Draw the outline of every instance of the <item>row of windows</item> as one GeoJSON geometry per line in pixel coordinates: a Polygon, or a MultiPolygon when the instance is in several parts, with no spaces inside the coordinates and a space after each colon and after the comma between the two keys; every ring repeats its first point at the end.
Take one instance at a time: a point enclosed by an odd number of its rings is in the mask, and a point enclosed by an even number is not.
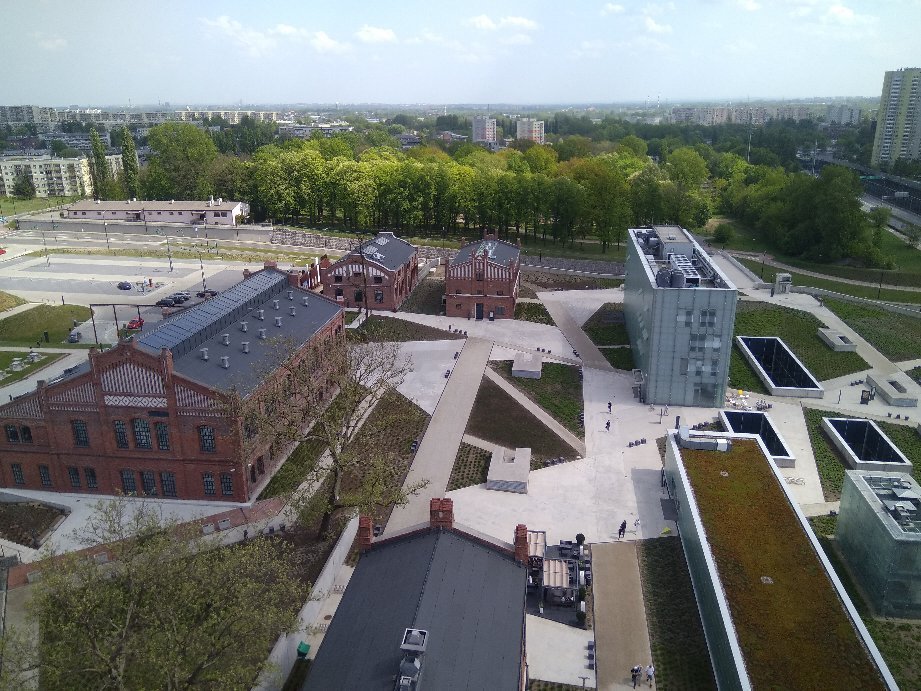
{"type": "MultiPolygon", "coordinates": [[[[341,274],[334,274],[333,277],[334,283],[342,283],[343,277],[341,274]]],[[[383,284],[383,277],[379,276],[372,277],[372,282],[375,284],[383,284]]],[[[352,276],[357,278],[361,276],[361,272],[355,272],[352,276]]]]}
{"type": "MultiPolygon", "coordinates": [[[[703,309],[699,311],[699,323],[701,327],[716,327],[716,309],[703,309]]],[[[694,310],[684,310],[678,313],[677,322],[686,326],[693,326],[694,310]]]]}
{"type": "MultiPolygon", "coordinates": [[[[136,495],[138,491],[138,476],[140,476],[140,488],[144,496],[156,496],[160,493],[165,497],[177,497],[175,473],[167,471],[159,472],[159,492],[157,482],[157,472],[146,470],[138,472],[125,468],[121,472],[122,490],[126,495],[136,495]]],[[[80,490],[84,481],[88,490],[98,489],[98,482],[95,468],[85,466],[82,477],[79,468],[70,465],[67,470],[70,488],[80,490]]],[[[229,473],[220,473],[221,496],[232,496],[234,492],[233,487],[233,476],[229,473]]],[[[203,493],[208,496],[214,496],[216,492],[214,473],[203,473],[203,493]]],[[[20,463],[11,463],[11,470],[14,484],[22,486],[26,484],[24,469],[20,463]]],[[[53,487],[49,465],[38,465],[40,484],[45,487],[53,487]]]]}
{"type": "MultiPolygon", "coordinates": [[[[86,484],[86,488],[91,490],[99,488],[95,469],[91,467],[85,467],[83,476],[86,484]]],[[[25,474],[22,465],[18,463],[12,463],[11,468],[14,484],[19,485],[25,485],[26,481],[25,474]]],[[[80,470],[76,467],[68,467],[67,470],[71,488],[76,489],[82,489],[80,470]]],[[[45,487],[53,487],[49,466],[45,465],[39,465],[38,468],[41,485],[45,487]]]]}
{"type": "MultiPolygon", "coordinates": [[[[384,302],[384,295],[383,291],[377,290],[374,293],[374,301],[379,304],[384,302]]],[[[354,301],[357,303],[363,302],[363,291],[359,290],[354,290],[354,301]]],[[[335,288],[335,297],[343,297],[343,289],[339,288],[335,288]]]]}
{"type": "Polygon", "coordinates": [[[8,443],[15,444],[32,444],[33,440],[31,428],[27,426],[6,425],[5,428],[6,439],[8,443]]]}
{"type": "MultiPolygon", "coordinates": [[[[170,437],[167,422],[155,422],[153,436],[149,421],[143,418],[133,418],[131,424],[135,449],[151,449],[155,437],[158,450],[170,450],[170,437]]],[[[74,445],[83,448],[89,447],[90,443],[87,425],[83,420],[71,420],[74,445]]],[[[216,446],[214,429],[209,426],[198,426],[200,448],[201,452],[215,452],[216,446]]],[[[32,443],[31,431],[28,427],[18,428],[9,424],[6,428],[7,440],[13,443],[32,443]],[[23,441],[27,436],[29,441],[23,441]],[[14,437],[17,441],[13,442],[14,437]]],[[[124,420],[113,420],[113,431],[117,448],[130,449],[127,426],[124,420]]]]}

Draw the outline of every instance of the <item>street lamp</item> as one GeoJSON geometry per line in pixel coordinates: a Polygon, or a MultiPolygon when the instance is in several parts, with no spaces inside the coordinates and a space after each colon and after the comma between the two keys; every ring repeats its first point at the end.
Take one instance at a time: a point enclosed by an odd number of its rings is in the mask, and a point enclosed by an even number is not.
{"type": "Polygon", "coordinates": [[[104,229],[107,247],[107,251],[110,251],[110,247],[109,238],[107,230],[107,222],[108,221],[104,220],[104,229]]]}
{"type": "Polygon", "coordinates": [[[204,293],[207,289],[205,277],[205,273],[203,265],[202,255],[199,250],[198,256],[199,256],[201,272],[202,280],[202,289],[204,293]]]}
{"type": "Polygon", "coordinates": [[[168,256],[169,264],[169,268],[170,274],[173,270],[173,265],[171,255],[171,251],[169,241],[169,237],[167,234],[166,240],[168,256]]]}
{"type": "Polygon", "coordinates": [[[46,237],[45,231],[40,231],[42,232],[42,236],[45,253],[46,259],[46,266],[50,265],[50,259],[47,246],[46,237]]]}

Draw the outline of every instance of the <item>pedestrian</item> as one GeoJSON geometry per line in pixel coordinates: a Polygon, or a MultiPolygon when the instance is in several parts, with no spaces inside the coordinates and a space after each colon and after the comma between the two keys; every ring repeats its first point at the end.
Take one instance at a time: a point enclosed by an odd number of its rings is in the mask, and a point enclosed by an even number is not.
{"type": "Polygon", "coordinates": [[[638,533],[641,522],[639,518],[636,518],[634,522],[634,528],[636,533],[638,533]]]}
{"type": "Polygon", "coordinates": [[[636,665],[631,668],[631,677],[633,684],[633,688],[635,689],[641,674],[642,668],[640,665],[636,665]]]}
{"type": "Polygon", "coordinates": [[[655,669],[651,662],[646,668],[646,680],[651,688],[654,679],[655,669]]]}
{"type": "Polygon", "coordinates": [[[610,400],[607,404],[608,411],[609,415],[612,411],[612,403],[610,400]]]}
{"type": "Polygon", "coordinates": [[[619,539],[624,537],[627,527],[626,519],[621,524],[618,531],[618,537],[619,539]]]}
{"type": "Polygon", "coordinates": [[[609,419],[606,423],[605,428],[606,426],[606,431],[610,431],[610,427],[611,423],[609,419]]]}

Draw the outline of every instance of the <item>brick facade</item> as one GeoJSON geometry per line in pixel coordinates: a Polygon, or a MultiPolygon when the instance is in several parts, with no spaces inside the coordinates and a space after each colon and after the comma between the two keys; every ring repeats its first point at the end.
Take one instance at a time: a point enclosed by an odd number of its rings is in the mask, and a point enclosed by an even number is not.
{"type": "Polygon", "coordinates": [[[515,306],[518,293],[520,269],[520,249],[514,245],[497,239],[495,235],[487,235],[483,240],[465,245],[454,259],[450,261],[446,271],[445,302],[446,316],[463,318],[488,319],[514,318],[515,306]],[[489,251],[481,250],[485,246],[500,250],[491,256],[489,251]]]}
{"type": "MultiPolygon", "coordinates": [[[[419,282],[418,253],[414,248],[410,257],[400,265],[389,267],[369,254],[353,251],[333,263],[328,256],[321,257],[319,269],[323,295],[338,302],[343,307],[365,307],[364,294],[367,290],[370,310],[397,311],[419,282]]],[[[387,233],[396,242],[404,242],[387,233]]]]}

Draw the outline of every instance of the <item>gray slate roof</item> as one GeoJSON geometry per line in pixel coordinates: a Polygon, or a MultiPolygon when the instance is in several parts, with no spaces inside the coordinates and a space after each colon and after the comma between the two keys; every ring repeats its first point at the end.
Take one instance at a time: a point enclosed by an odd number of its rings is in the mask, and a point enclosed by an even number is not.
{"type": "Polygon", "coordinates": [[[139,345],[155,355],[164,347],[172,351],[175,371],[210,387],[226,391],[234,388],[245,396],[257,387],[264,376],[338,314],[341,308],[331,301],[310,291],[290,287],[285,273],[274,269],[266,269],[256,273],[215,297],[179,313],[161,323],[157,328],[139,338],[139,345]],[[229,356],[228,369],[222,366],[221,356],[229,356]],[[201,348],[208,348],[208,361],[202,359],[201,348]],[[259,339],[258,329],[266,329],[266,339],[259,339]],[[249,353],[243,353],[241,343],[249,342],[249,353]],[[229,333],[229,345],[224,345],[222,336],[229,333]],[[275,317],[281,317],[281,327],[275,326],[275,317]],[[263,310],[264,321],[258,319],[258,310],[263,310]],[[240,324],[247,321],[247,331],[243,332],[240,324]],[[290,307],[295,307],[295,316],[290,315],[290,307]]]}
{"type": "Polygon", "coordinates": [[[219,204],[216,200],[209,205],[209,200],[198,201],[102,201],[84,200],[73,203],[70,208],[75,211],[106,210],[130,211],[153,210],[164,210],[205,211],[209,210],[228,211],[233,210],[241,202],[229,201],[223,201],[219,204]]]}
{"type": "Polygon", "coordinates": [[[454,265],[470,261],[473,256],[486,255],[491,262],[507,267],[514,261],[519,261],[520,248],[516,245],[500,240],[489,239],[476,241],[462,246],[450,264],[454,265]]]}
{"type": "Polygon", "coordinates": [[[395,271],[412,258],[416,251],[415,247],[409,243],[397,237],[391,232],[381,232],[376,237],[361,244],[359,249],[354,250],[338,261],[354,257],[360,257],[362,251],[367,259],[378,263],[390,270],[395,271]]]}
{"type": "Polygon", "coordinates": [[[303,689],[307,691],[326,691],[331,689],[392,690],[402,655],[399,648],[405,628],[427,629],[429,638],[423,660],[419,688],[443,691],[482,689],[514,691],[518,689],[525,611],[526,569],[509,556],[458,532],[431,530],[375,546],[361,558],[312,665],[303,689]]]}

